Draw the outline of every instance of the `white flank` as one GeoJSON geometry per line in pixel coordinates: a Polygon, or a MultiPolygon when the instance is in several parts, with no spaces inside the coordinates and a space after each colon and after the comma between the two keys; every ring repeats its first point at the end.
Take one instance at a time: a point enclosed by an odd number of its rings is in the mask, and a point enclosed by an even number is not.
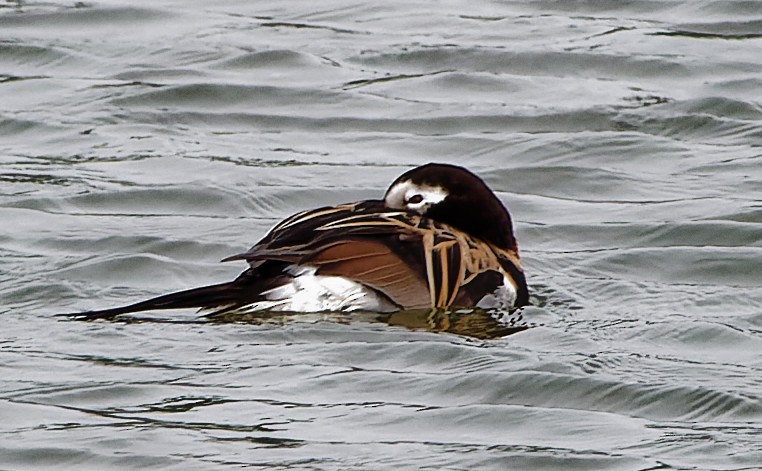
{"type": "Polygon", "coordinates": [[[292,281],[286,284],[262,293],[266,297],[266,301],[261,301],[245,307],[241,310],[250,311],[268,310],[275,311],[316,312],[330,311],[335,312],[369,311],[376,312],[390,312],[398,310],[398,307],[373,290],[353,281],[341,277],[316,275],[316,269],[311,267],[301,267],[291,266],[288,271],[294,276],[292,281]]]}

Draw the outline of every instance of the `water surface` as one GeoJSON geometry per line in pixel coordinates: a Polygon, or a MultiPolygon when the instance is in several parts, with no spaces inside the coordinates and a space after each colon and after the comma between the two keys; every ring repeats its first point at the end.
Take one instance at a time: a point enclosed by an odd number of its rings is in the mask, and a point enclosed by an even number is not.
{"type": "Polygon", "coordinates": [[[216,469],[246,466],[279,469],[758,469],[762,460],[762,115],[762,14],[756,1],[441,2],[175,2],[164,0],[138,5],[116,2],[5,2],[0,8],[0,351],[0,467],[6,469],[216,469]],[[396,176],[413,166],[432,161],[464,164],[484,177],[513,213],[534,304],[520,314],[531,329],[492,339],[406,328],[403,322],[325,315],[275,317],[264,322],[195,323],[192,312],[140,322],[66,322],[52,314],[113,306],[179,289],[231,279],[244,267],[217,261],[247,248],[283,217],[314,206],[378,197],[396,176]]]}

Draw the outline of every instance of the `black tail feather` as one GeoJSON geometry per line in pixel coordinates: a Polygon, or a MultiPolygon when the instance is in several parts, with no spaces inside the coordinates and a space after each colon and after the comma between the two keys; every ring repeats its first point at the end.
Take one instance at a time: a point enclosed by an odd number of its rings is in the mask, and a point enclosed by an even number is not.
{"type": "Polygon", "coordinates": [[[113,319],[119,315],[154,310],[180,309],[195,308],[223,308],[230,305],[234,305],[241,301],[242,286],[234,281],[191,289],[168,294],[133,304],[109,309],[57,315],[78,320],[84,320],[113,319]]]}

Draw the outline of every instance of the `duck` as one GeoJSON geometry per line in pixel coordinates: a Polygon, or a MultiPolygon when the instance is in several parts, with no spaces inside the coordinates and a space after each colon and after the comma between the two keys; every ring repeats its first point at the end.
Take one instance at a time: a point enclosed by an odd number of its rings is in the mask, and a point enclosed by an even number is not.
{"type": "Polygon", "coordinates": [[[124,306],[65,315],[82,320],[111,319],[125,314],[172,309],[197,309],[207,317],[263,311],[303,312],[392,312],[404,310],[469,308],[508,309],[529,304],[529,296],[511,216],[507,208],[482,179],[464,167],[440,163],[430,163],[406,171],[391,183],[382,198],[322,207],[297,213],[276,224],[262,239],[247,251],[225,258],[222,262],[243,261],[249,266],[232,281],[175,292],[124,306]]]}

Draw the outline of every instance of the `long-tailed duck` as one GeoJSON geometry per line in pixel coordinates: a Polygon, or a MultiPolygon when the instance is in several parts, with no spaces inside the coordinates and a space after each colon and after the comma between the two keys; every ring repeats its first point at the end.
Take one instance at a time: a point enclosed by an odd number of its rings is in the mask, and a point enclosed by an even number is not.
{"type": "Polygon", "coordinates": [[[409,170],[394,181],[381,200],[369,200],[300,212],[280,222],[259,242],[246,252],[229,257],[222,261],[245,260],[250,266],[233,281],[169,294],[121,307],[75,314],[76,318],[88,320],[112,318],[121,314],[164,309],[199,308],[211,316],[259,310],[309,312],[332,311],[366,311],[389,312],[399,310],[464,307],[505,308],[528,304],[528,291],[508,210],[480,178],[462,167],[432,163],[409,170]]]}

